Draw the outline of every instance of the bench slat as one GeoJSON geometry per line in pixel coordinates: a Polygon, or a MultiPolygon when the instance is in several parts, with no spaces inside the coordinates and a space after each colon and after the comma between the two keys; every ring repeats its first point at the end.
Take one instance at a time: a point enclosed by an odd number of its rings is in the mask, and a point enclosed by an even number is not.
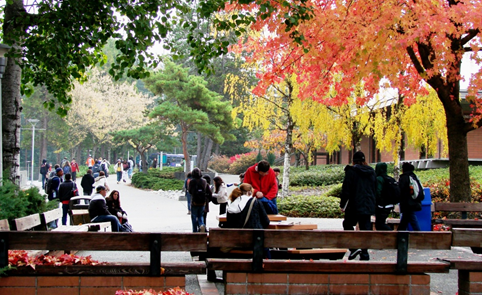
{"type": "Polygon", "coordinates": [[[56,209],[41,213],[40,216],[41,224],[47,231],[48,229],[48,223],[50,223],[52,221],[62,218],[62,209],[60,208],[58,208],[56,209]]]}
{"type": "Polygon", "coordinates": [[[7,219],[4,219],[0,220],[0,230],[5,231],[6,231],[10,230],[8,221],[7,219]]]}
{"type": "MultiPolygon", "coordinates": [[[[313,261],[263,260],[263,270],[266,272],[297,272],[336,273],[396,273],[397,266],[396,262],[364,261],[313,261]]],[[[252,268],[252,262],[248,259],[225,259],[209,258],[207,261],[207,268],[210,270],[216,270],[250,272],[252,268]]],[[[445,273],[449,272],[450,263],[446,262],[409,262],[407,268],[407,273],[445,273]]]]}
{"type": "MultiPolygon", "coordinates": [[[[309,231],[279,230],[265,230],[264,235],[265,241],[264,246],[275,248],[356,248],[381,249],[397,249],[397,232],[387,231],[321,231],[317,230],[309,231]]],[[[211,229],[209,234],[210,238],[210,242],[209,247],[252,247],[253,230],[245,229],[211,229]]],[[[450,232],[409,232],[409,248],[416,249],[450,249],[452,236],[450,232]]]]}
{"type": "Polygon", "coordinates": [[[434,211],[442,211],[461,212],[482,212],[482,203],[434,203],[434,211]]]}
{"type": "Polygon", "coordinates": [[[450,269],[467,270],[482,271],[482,260],[476,261],[472,260],[452,259],[444,259],[440,261],[445,261],[450,263],[450,269]]]}
{"type": "MultiPolygon", "coordinates": [[[[8,238],[9,249],[38,250],[94,250],[117,251],[149,251],[149,241],[150,233],[138,233],[78,232],[18,232],[10,231],[5,233],[8,238]]],[[[207,243],[207,235],[203,233],[161,233],[161,251],[194,251],[205,252],[207,243]]]]}
{"type": "MultiPolygon", "coordinates": [[[[146,275],[150,275],[149,268],[149,264],[145,263],[115,263],[117,264],[101,265],[83,265],[67,266],[69,265],[58,266],[38,265],[35,270],[30,267],[22,267],[9,271],[9,276],[30,276],[34,275],[39,276],[60,275],[64,275],[66,274],[76,276],[76,275],[85,276],[107,276],[146,275]]],[[[206,266],[204,262],[184,262],[180,263],[161,263],[161,267],[165,269],[164,275],[178,275],[201,274],[206,273],[206,266]]]]}
{"type": "MultiPolygon", "coordinates": [[[[461,227],[478,228],[482,228],[482,220],[466,219],[444,219],[439,221],[444,224],[449,225],[453,227],[461,227]]],[[[437,219],[436,224],[438,221],[437,219]]]]}
{"type": "Polygon", "coordinates": [[[16,230],[19,231],[23,231],[34,228],[35,227],[41,225],[40,214],[36,213],[38,214],[34,214],[27,216],[15,219],[14,221],[16,226],[16,230]]]}
{"type": "Polygon", "coordinates": [[[453,246],[472,247],[482,247],[482,231],[479,229],[471,229],[467,228],[467,229],[454,228],[452,229],[453,235],[453,239],[452,244],[453,246]]]}

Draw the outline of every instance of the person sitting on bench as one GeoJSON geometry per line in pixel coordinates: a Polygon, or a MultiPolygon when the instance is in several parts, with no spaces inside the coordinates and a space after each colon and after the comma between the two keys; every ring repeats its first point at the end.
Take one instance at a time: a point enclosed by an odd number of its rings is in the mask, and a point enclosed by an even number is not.
{"type": "Polygon", "coordinates": [[[91,219],[91,222],[105,222],[110,221],[112,226],[112,232],[120,232],[121,225],[117,217],[110,214],[107,207],[105,198],[106,194],[106,189],[103,185],[96,186],[96,192],[92,198],[90,202],[88,212],[89,210],[89,215],[91,219]]]}

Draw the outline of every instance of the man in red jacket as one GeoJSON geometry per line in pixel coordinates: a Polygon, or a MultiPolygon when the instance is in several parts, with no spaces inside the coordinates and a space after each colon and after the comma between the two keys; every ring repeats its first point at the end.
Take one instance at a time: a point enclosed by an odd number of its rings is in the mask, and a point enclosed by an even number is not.
{"type": "Polygon", "coordinates": [[[267,161],[263,160],[258,163],[248,168],[245,174],[244,183],[248,183],[251,184],[254,190],[253,192],[253,196],[257,197],[258,201],[262,202],[266,210],[267,214],[278,214],[276,199],[278,190],[275,172],[270,167],[270,165],[267,161]]]}

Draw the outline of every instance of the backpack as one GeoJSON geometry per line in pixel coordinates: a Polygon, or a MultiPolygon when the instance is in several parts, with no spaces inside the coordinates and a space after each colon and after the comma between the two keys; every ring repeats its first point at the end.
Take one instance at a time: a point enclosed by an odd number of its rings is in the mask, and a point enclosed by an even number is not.
{"type": "Polygon", "coordinates": [[[97,163],[93,166],[92,170],[94,173],[102,171],[101,170],[101,168],[99,164],[97,163]]]}
{"type": "Polygon", "coordinates": [[[47,167],[45,163],[44,162],[41,166],[40,170],[40,174],[44,175],[47,174],[47,167]]]}
{"type": "Polygon", "coordinates": [[[401,195],[399,186],[395,179],[387,175],[383,175],[384,183],[382,189],[382,193],[381,193],[383,205],[396,204],[400,203],[401,195]]]}
{"type": "Polygon", "coordinates": [[[190,191],[192,198],[192,203],[196,205],[204,205],[206,202],[206,186],[207,186],[206,182],[202,179],[192,179],[190,182],[190,191]]]}
{"type": "Polygon", "coordinates": [[[53,187],[53,180],[54,178],[58,178],[58,176],[54,176],[49,178],[45,185],[45,192],[48,196],[48,199],[51,200],[58,198],[56,197],[58,196],[54,196],[53,193],[55,191],[53,187]]]}
{"type": "Polygon", "coordinates": [[[413,199],[420,202],[424,199],[424,195],[423,188],[420,182],[416,176],[414,175],[409,175],[409,184],[410,192],[412,199],[413,199]]]}

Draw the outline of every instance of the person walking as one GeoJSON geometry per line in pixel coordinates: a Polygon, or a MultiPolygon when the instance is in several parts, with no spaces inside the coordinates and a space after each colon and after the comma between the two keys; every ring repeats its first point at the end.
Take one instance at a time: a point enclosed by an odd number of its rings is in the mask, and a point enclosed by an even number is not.
{"type": "Polygon", "coordinates": [[[71,174],[72,170],[71,172],[71,167],[70,163],[66,158],[65,161],[62,166],[63,172],[63,180],[65,180],[65,175],[67,174],[71,174]]]}
{"type": "Polygon", "coordinates": [[[89,153],[89,155],[85,163],[88,167],[88,169],[92,169],[95,163],[95,162],[91,155],[89,153]]]}
{"type": "Polygon", "coordinates": [[[192,198],[191,193],[190,195],[188,188],[190,180],[191,182],[192,177],[192,173],[190,172],[189,172],[186,177],[186,179],[184,183],[185,197],[186,195],[187,203],[188,213],[186,214],[190,215],[191,213],[191,202],[192,198]]]}
{"type": "Polygon", "coordinates": [[[42,189],[45,189],[45,183],[48,178],[48,176],[47,175],[50,169],[50,165],[48,164],[46,159],[43,159],[42,162],[40,169],[40,173],[42,176],[42,189]]]}
{"type": "Polygon", "coordinates": [[[81,171],[80,170],[78,164],[75,159],[74,157],[71,162],[71,167],[72,181],[75,182],[76,182],[76,176],[77,172],[81,171]]]}
{"type": "Polygon", "coordinates": [[[68,173],[64,175],[65,181],[60,184],[59,191],[59,200],[62,204],[62,225],[67,225],[67,218],[69,209],[70,199],[74,196],[78,196],[78,192],[76,184],[72,180],[71,174],[69,173],[68,173]]]}
{"type": "Polygon", "coordinates": [[[114,170],[116,171],[117,181],[117,185],[121,181],[123,172],[123,166],[121,160],[122,159],[118,159],[116,164],[114,166],[114,170]]]}
{"type": "Polygon", "coordinates": [[[219,203],[219,215],[225,214],[226,212],[228,197],[227,187],[221,177],[217,176],[212,180],[214,181],[214,185],[213,202],[213,204],[215,199],[218,205],[219,203]]]}
{"type": "Polygon", "coordinates": [[[95,182],[95,179],[92,174],[93,174],[92,170],[90,169],[88,169],[86,174],[82,177],[81,184],[82,189],[83,187],[83,195],[86,196],[90,196],[92,193],[94,187],[93,186],[95,182]]]}
{"type": "Polygon", "coordinates": [[[412,164],[406,162],[402,164],[402,173],[399,180],[400,191],[401,195],[400,206],[401,218],[399,226],[397,231],[404,231],[408,229],[409,223],[414,231],[421,231],[415,212],[422,210],[421,202],[423,199],[423,189],[417,177],[413,172],[415,168],[412,164]],[[417,195],[414,195],[414,190],[417,188],[413,188],[414,184],[418,186],[417,195]]]}
{"type": "Polygon", "coordinates": [[[388,225],[386,224],[386,220],[396,204],[400,203],[400,190],[398,184],[395,179],[387,175],[387,164],[383,162],[376,164],[375,170],[377,177],[376,205],[375,224],[376,230],[387,230],[391,231],[393,229],[388,225]]]}
{"type": "MultiPolygon", "coordinates": [[[[347,165],[345,168],[345,175],[342,187],[340,206],[345,213],[343,224],[344,230],[349,230],[353,231],[358,222],[360,230],[371,230],[371,215],[375,215],[376,195],[376,189],[377,183],[375,170],[366,163],[365,156],[361,151],[356,151],[353,156],[353,166],[347,165]]],[[[350,249],[349,260],[353,260],[360,254],[360,260],[370,260],[369,254],[367,249],[350,249]]]]}
{"type": "Polygon", "coordinates": [[[189,183],[188,190],[192,197],[191,208],[191,216],[192,226],[193,232],[205,232],[206,229],[203,216],[204,214],[204,207],[206,202],[206,198],[205,196],[208,184],[207,184],[206,180],[202,178],[202,174],[200,168],[194,168],[192,172],[192,178],[189,183]]]}

